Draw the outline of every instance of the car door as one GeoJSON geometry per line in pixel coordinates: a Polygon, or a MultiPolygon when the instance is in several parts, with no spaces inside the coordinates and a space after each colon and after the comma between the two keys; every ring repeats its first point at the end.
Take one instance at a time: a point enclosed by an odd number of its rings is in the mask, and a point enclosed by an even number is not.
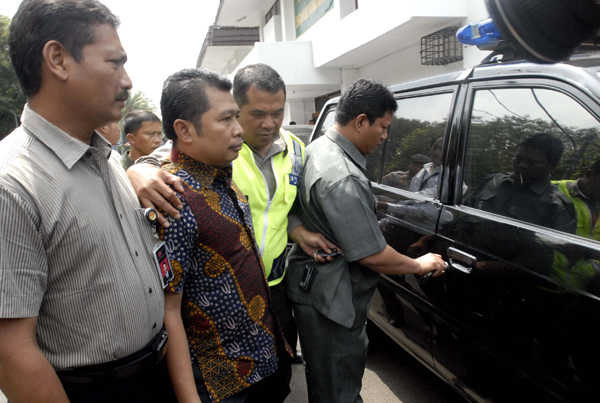
{"type": "MultiPolygon", "coordinates": [[[[567,83],[550,79],[519,79],[476,82],[464,86],[466,101],[460,124],[460,136],[456,146],[452,202],[442,206],[442,215],[452,218],[440,223],[435,248],[450,262],[445,274],[432,280],[429,301],[434,305],[433,326],[433,355],[436,369],[453,385],[475,401],[595,401],[600,397],[598,383],[600,350],[597,341],[599,335],[595,323],[600,313],[599,273],[600,243],[591,236],[576,235],[575,230],[548,216],[537,218],[542,208],[541,198],[531,197],[508,208],[483,209],[484,203],[473,203],[474,196],[495,197],[488,180],[507,180],[514,169],[518,144],[538,132],[546,132],[561,140],[564,150],[559,165],[552,171],[552,180],[578,180],[600,156],[600,109],[595,99],[567,83]],[[496,176],[503,172],[509,176],[496,176]]],[[[518,177],[511,189],[520,186],[518,177]]]]}
{"type": "MultiPolygon", "coordinates": [[[[444,181],[443,160],[446,141],[452,137],[449,121],[452,117],[453,106],[457,101],[457,84],[423,90],[419,89],[405,91],[397,94],[398,109],[394,116],[384,148],[368,157],[368,176],[373,182],[373,189],[378,202],[378,216],[381,229],[389,245],[399,252],[412,257],[418,257],[434,249],[434,236],[442,205],[440,199],[444,181]],[[413,155],[429,156],[432,149],[437,147],[437,165],[426,172],[431,181],[423,181],[422,188],[410,189],[410,185],[398,182],[398,178],[408,179],[406,174],[413,155]]],[[[426,287],[419,284],[418,278],[413,275],[400,276],[382,275],[370,307],[369,318],[409,352],[433,369],[432,342],[432,303],[426,287]]],[[[418,172],[425,175],[426,167],[418,172]]]]}

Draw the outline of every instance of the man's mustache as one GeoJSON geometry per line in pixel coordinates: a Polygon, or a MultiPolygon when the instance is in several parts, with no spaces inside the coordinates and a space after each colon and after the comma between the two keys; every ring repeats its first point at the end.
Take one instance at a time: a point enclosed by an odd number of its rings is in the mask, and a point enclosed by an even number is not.
{"type": "Polygon", "coordinates": [[[128,99],[129,95],[127,91],[124,91],[116,97],[116,100],[124,102],[128,99]]]}

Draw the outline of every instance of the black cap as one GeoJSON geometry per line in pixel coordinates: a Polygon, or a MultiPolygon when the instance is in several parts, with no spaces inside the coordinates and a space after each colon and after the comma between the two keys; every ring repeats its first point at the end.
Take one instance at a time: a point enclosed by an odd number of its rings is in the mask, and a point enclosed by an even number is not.
{"type": "Polygon", "coordinates": [[[410,160],[415,163],[423,164],[431,162],[431,159],[428,157],[424,155],[420,154],[416,154],[416,155],[411,156],[410,160]]]}

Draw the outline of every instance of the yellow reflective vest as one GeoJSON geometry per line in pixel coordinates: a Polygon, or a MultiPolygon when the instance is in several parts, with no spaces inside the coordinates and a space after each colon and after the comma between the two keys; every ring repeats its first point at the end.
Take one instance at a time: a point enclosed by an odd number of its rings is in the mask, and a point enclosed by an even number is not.
{"type": "Polygon", "coordinates": [[[574,205],[576,211],[577,221],[577,227],[576,234],[589,239],[600,240],[600,226],[594,226],[592,223],[592,213],[586,203],[578,197],[572,197],[568,189],[567,184],[569,182],[576,182],[573,180],[564,180],[560,181],[553,181],[558,187],[560,191],[570,198],[574,205]]]}
{"type": "MultiPolygon", "coordinates": [[[[598,261],[581,260],[571,264],[568,258],[561,250],[554,249],[554,262],[549,276],[565,284],[584,290],[589,283],[596,275],[596,270],[595,266],[600,266],[598,261]]],[[[558,187],[560,191],[572,201],[576,211],[577,223],[576,235],[589,239],[600,240],[600,227],[592,225],[592,214],[586,203],[578,197],[572,197],[567,186],[568,182],[575,182],[575,180],[564,180],[560,181],[553,181],[558,187]]],[[[562,293],[565,291],[551,290],[550,291],[562,293]]]]}
{"type": "Polygon", "coordinates": [[[274,272],[273,267],[274,260],[282,255],[286,247],[288,239],[287,235],[288,215],[294,203],[304,160],[304,145],[300,139],[288,131],[281,129],[280,133],[286,142],[287,148],[286,152],[281,152],[272,157],[272,165],[277,184],[277,188],[272,199],[268,201],[269,195],[266,180],[257,166],[251,149],[245,144],[243,145],[238,158],[233,161],[233,180],[246,196],[250,206],[255,236],[262,257],[270,287],[281,282],[285,273],[285,260],[277,260],[274,272]]]}

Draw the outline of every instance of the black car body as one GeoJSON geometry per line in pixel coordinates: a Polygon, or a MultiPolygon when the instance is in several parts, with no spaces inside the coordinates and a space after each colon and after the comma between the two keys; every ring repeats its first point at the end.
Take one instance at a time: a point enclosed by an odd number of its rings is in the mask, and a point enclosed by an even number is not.
{"type": "MultiPolygon", "coordinates": [[[[381,228],[389,244],[401,253],[415,258],[429,252],[439,253],[450,264],[444,275],[422,283],[414,276],[382,276],[370,308],[369,318],[405,349],[469,400],[478,402],[551,401],[562,402],[600,400],[600,333],[595,323],[600,319],[600,242],[597,236],[570,233],[466,206],[465,201],[482,180],[492,174],[512,171],[512,160],[518,141],[536,132],[549,132],[562,139],[565,149],[561,162],[552,175],[553,180],[576,180],[600,155],[600,68],[583,68],[565,64],[543,65],[516,62],[480,66],[469,70],[416,81],[390,87],[399,105],[386,141],[368,160],[368,174],[378,200],[410,207],[405,215],[378,211],[381,228]],[[380,184],[389,171],[406,170],[411,154],[428,154],[432,143],[439,138],[444,138],[440,179],[430,195],[380,184]]],[[[333,123],[337,98],[326,104],[315,127],[313,139],[321,135],[333,123]]]]}

